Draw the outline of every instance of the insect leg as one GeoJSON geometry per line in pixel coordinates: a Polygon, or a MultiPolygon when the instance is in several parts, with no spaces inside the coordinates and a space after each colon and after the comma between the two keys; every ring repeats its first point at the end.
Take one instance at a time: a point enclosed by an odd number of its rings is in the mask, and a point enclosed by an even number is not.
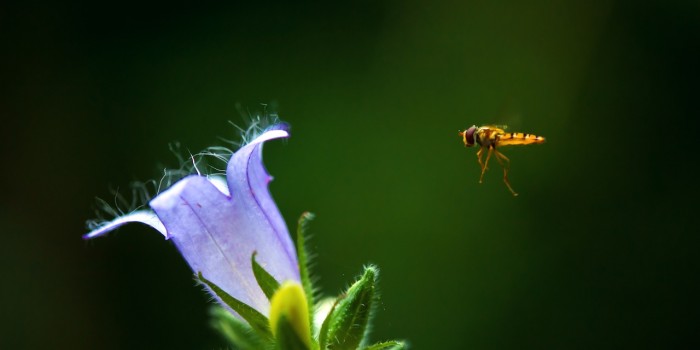
{"type": "MultiPolygon", "coordinates": [[[[482,170],[480,178],[479,183],[482,183],[483,181],[483,177],[485,173],[485,172],[488,168],[488,162],[491,157],[494,150],[492,147],[489,147],[488,153],[485,161],[482,165],[482,170]]],[[[482,149],[480,151],[484,149],[482,147],[482,149]]]]}
{"type": "Polygon", "coordinates": [[[485,167],[483,163],[481,158],[482,158],[484,148],[482,147],[478,150],[477,155],[477,157],[480,167],[482,171],[480,181],[479,179],[479,183],[482,183],[483,174],[485,170],[485,167]]]}
{"type": "Polygon", "coordinates": [[[482,170],[484,169],[484,165],[481,160],[483,151],[483,147],[479,149],[476,155],[477,155],[479,165],[482,170]]]}
{"type": "Polygon", "coordinates": [[[496,158],[502,166],[504,171],[504,179],[503,177],[504,182],[510,191],[513,195],[514,196],[518,196],[518,193],[515,192],[511,186],[508,179],[507,174],[509,170],[510,166],[510,159],[500,152],[496,150],[495,152],[496,154],[496,158]]]}

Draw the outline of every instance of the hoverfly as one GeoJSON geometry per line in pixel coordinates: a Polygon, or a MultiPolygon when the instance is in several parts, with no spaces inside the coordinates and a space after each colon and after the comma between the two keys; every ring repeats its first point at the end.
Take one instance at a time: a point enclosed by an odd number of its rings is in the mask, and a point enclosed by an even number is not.
{"type": "Polygon", "coordinates": [[[514,197],[518,195],[510,185],[507,174],[510,167],[510,159],[496,149],[503,146],[536,144],[545,142],[545,137],[524,133],[511,133],[504,130],[508,127],[504,125],[487,125],[478,127],[474,125],[466,130],[458,132],[467,148],[478,144],[480,148],[477,153],[478,162],[481,167],[481,175],[478,183],[483,183],[483,178],[490,158],[494,152],[497,160],[503,168],[504,172],[503,178],[504,182],[514,197]],[[489,149],[485,162],[482,162],[482,156],[485,149],[489,149]]]}

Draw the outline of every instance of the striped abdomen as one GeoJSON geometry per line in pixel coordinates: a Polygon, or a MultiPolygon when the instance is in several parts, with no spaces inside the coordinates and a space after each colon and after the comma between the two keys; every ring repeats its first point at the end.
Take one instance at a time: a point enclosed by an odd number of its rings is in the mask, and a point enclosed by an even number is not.
{"type": "Polygon", "coordinates": [[[541,136],[533,135],[535,134],[520,133],[514,132],[516,133],[504,133],[498,136],[497,146],[516,145],[524,145],[541,143],[545,143],[545,138],[541,136]]]}

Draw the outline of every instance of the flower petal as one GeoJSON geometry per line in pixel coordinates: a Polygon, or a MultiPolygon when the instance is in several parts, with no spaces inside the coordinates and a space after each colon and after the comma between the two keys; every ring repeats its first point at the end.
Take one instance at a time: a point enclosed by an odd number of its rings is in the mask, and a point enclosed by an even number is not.
{"type": "Polygon", "coordinates": [[[281,283],[287,280],[300,281],[296,251],[285,222],[269,192],[268,185],[272,178],[265,169],[262,159],[262,143],[272,139],[289,137],[286,124],[278,124],[273,127],[254,140],[237,151],[232,157],[227,167],[227,178],[230,191],[238,210],[249,210],[256,215],[256,220],[266,221],[274,233],[274,237],[268,237],[267,244],[274,245],[278,255],[274,256],[267,256],[258,250],[257,261],[281,283]],[[294,267],[294,271],[289,271],[288,267],[294,267]]]}
{"type": "Polygon", "coordinates": [[[99,226],[99,227],[84,235],[83,234],[83,239],[89,239],[101,236],[125,224],[133,222],[139,222],[150,226],[160,232],[167,239],[169,236],[163,224],[155,214],[150,210],[139,210],[116,218],[99,226]]]}
{"type": "Polygon", "coordinates": [[[164,224],[168,233],[194,272],[201,272],[205,278],[217,285],[233,297],[265,314],[269,308],[269,302],[256,282],[251,265],[251,256],[256,250],[258,262],[279,281],[292,280],[299,281],[299,273],[292,242],[283,220],[267,189],[267,184],[271,178],[264,169],[261,159],[261,144],[266,140],[289,136],[285,130],[273,130],[265,133],[235,153],[228,165],[227,176],[231,198],[222,192],[212,182],[201,176],[186,177],[152,200],[149,204],[164,224]]]}

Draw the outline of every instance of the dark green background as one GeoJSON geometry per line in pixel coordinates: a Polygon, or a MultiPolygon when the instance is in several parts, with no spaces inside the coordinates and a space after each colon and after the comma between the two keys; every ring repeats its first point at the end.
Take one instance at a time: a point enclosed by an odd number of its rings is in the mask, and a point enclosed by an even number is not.
{"type": "Polygon", "coordinates": [[[208,326],[207,297],[193,282],[190,270],[171,243],[142,225],[128,226],[107,238],[83,243],[84,221],[94,216],[95,196],[110,200],[110,186],[127,195],[130,181],[159,178],[163,166],[178,166],[167,145],[176,140],[193,153],[237,134],[227,121],[243,122],[235,105],[254,111],[264,102],[292,125],[292,138],[265,146],[266,165],[275,178],[270,190],[290,226],[304,210],[318,214],[311,227],[316,272],[324,294],[337,294],[368,262],[380,266],[382,298],[372,337],[376,340],[407,338],[415,349],[580,348],[677,347],[697,338],[698,251],[696,161],[700,8],[697,1],[640,3],[634,1],[572,2],[392,2],[255,4],[251,1],[207,8],[193,5],[132,3],[52,5],[4,5],[0,8],[2,149],[2,197],[0,209],[0,348],[131,349],[220,349],[224,344],[208,326]],[[547,144],[504,150],[512,161],[511,182],[521,195],[514,199],[503,185],[496,162],[480,186],[474,149],[464,149],[456,130],[483,123],[509,123],[512,130],[546,135],[547,144]]]}

